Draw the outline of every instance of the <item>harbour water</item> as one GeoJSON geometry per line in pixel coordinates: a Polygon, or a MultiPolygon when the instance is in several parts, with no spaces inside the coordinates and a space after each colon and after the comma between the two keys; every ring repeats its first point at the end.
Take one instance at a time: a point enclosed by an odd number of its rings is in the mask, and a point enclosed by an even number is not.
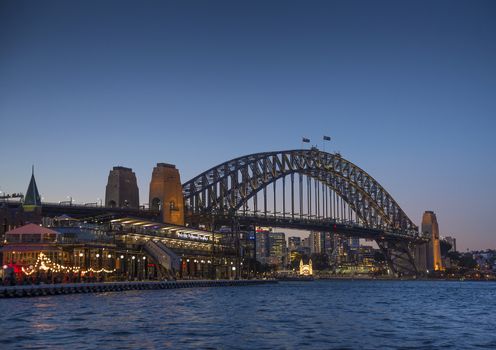
{"type": "Polygon", "coordinates": [[[96,349],[158,349],[162,348],[187,349],[428,349],[436,348],[483,349],[496,348],[496,283],[427,281],[400,281],[341,280],[337,281],[287,282],[271,285],[118,292],[114,293],[80,294],[0,300],[0,343],[2,349],[96,349]]]}

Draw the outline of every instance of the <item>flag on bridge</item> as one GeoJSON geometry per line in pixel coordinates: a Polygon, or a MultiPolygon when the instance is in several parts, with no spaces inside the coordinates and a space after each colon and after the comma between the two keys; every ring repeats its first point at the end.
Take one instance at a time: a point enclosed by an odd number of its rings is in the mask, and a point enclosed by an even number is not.
{"type": "Polygon", "coordinates": [[[303,137],[302,140],[302,142],[307,143],[311,142],[310,141],[310,139],[303,137]]]}
{"type": "Polygon", "coordinates": [[[331,137],[329,136],[323,136],[323,140],[326,141],[331,141],[331,137]]]}

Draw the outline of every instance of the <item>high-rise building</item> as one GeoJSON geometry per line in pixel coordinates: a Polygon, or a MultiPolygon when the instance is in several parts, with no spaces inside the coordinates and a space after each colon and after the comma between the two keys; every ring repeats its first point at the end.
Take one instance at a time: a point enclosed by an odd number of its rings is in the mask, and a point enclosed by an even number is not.
{"type": "Polygon", "coordinates": [[[269,255],[269,234],[273,229],[269,227],[256,227],[255,234],[255,240],[256,260],[263,264],[268,263],[267,259],[269,255]]]}
{"type": "Polygon", "coordinates": [[[290,252],[299,250],[301,246],[301,238],[299,237],[289,237],[288,240],[288,249],[290,252]]]}
{"type": "Polygon", "coordinates": [[[320,232],[310,232],[308,239],[311,254],[321,254],[322,252],[322,236],[320,232]]]}
{"type": "Polygon", "coordinates": [[[331,256],[332,252],[334,248],[333,243],[333,236],[332,234],[328,232],[324,232],[323,235],[323,245],[322,250],[323,253],[329,255],[327,256],[331,256]]]}
{"type": "Polygon", "coordinates": [[[455,252],[457,251],[456,242],[456,238],[455,238],[448,236],[443,239],[447,242],[447,243],[451,245],[451,249],[448,251],[452,252],[451,251],[455,252]]]}
{"type": "Polygon", "coordinates": [[[332,259],[335,263],[340,264],[346,262],[348,259],[348,250],[349,250],[348,246],[349,240],[345,237],[338,234],[333,234],[333,242],[332,259]]]}
{"type": "Polygon", "coordinates": [[[431,271],[436,271],[443,270],[440,247],[439,238],[439,229],[437,219],[435,213],[432,211],[426,211],[423,215],[422,224],[421,226],[422,234],[431,239],[427,245],[426,263],[427,261],[427,269],[431,271]]]}
{"type": "Polygon", "coordinates": [[[271,232],[268,234],[269,238],[269,264],[274,265],[281,267],[285,266],[287,257],[286,254],[286,244],[285,233],[279,232],[271,232]]]}
{"type": "Polygon", "coordinates": [[[350,251],[351,250],[358,251],[360,247],[360,244],[359,237],[358,237],[352,236],[354,237],[350,237],[348,241],[350,251]]]}
{"type": "Polygon", "coordinates": [[[133,169],[120,166],[116,166],[110,171],[106,188],[105,205],[111,207],[120,207],[139,208],[139,191],[135,174],[132,170],[133,169]]]}
{"type": "Polygon", "coordinates": [[[271,227],[256,227],[256,258],[259,262],[282,267],[286,264],[287,255],[287,251],[285,233],[279,232],[273,232],[271,227]]]}

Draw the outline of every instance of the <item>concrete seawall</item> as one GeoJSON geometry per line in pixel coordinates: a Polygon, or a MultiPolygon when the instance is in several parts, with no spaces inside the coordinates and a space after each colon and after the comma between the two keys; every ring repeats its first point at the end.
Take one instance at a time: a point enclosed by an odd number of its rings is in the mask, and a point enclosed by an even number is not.
{"type": "Polygon", "coordinates": [[[240,286],[267,284],[273,284],[278,282],[275,280],[193,280],[189,281],[185,280],[179,281],[156,281],[134,282],[119,282],[97,283],[80,283],[31,285],[9,286],[0,286],[0,298],[33,297],[40,296],[85,293],[114,292],[132,290],[148,290],[169,289],[188,288],[211,287],[240,286]]]}

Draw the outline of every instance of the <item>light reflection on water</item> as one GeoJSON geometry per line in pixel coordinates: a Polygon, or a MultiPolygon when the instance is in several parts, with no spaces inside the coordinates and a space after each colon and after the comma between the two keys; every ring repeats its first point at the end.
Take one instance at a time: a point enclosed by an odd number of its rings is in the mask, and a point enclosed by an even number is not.
{"type": "Polygon", "coordinates": [[[398,349],[465,348],[496,348],[496,283],[389,281],[318,281],[314,282],[286,282],[274,285],[146,291],[133,291],[117,293],[84,294],[17,299],[0,299],[1,314],[0,348],[67,349],[101,348],[106,349],[163,348],[188,349],[284,349],[289,348],[336,349],[374,349],[393,348],[398,349]]]}

